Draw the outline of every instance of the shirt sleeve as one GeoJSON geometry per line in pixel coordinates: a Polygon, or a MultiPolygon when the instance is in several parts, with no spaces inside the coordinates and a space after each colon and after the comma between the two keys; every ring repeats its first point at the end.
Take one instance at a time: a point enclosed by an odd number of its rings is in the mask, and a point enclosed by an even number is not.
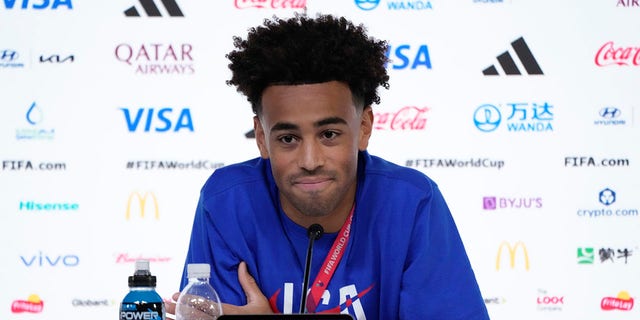
{"type": "Polygon", "coordinates": [[[436,184],[432,184],[432,194],[421,203],[417,213],[402,281],[402,285],[400,301],[400,319],[463,319],[467,320],[478,319],[489,319],[486,307],[465,249],[450,211],[436,184]]]}
{"type": "Polygon", "coordinates": [[[234,239],[226,239],[222,237],[215,223],[215,213],[208,210],[201,195],[196,211],[193,224],[190,241],[183,272],[180,288],[181,291],[188,282],[186,270],[187,263],[208,263],[211,267],[211,275],[210,282],[212,286],[218,294],[222,302],[237,305],[242,305],[246,304],[246,298],[239,283],[237,270],[240,260],[234,252],[228,245],[226,241],[234,239]]]}

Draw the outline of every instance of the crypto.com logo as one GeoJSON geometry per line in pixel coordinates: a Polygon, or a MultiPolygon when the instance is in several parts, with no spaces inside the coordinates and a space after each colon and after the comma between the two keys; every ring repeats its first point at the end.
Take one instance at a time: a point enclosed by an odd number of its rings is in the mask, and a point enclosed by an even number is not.
{"type": "Polygon", "coordinates": [[[530,263],[527,249],[525,245],[522,241],[518,241],[512,246],[508,241],[503,241],[500,245],[497,252],[496,261],[496,270],[499,271],[501,264],[501,259],[503,248],[507,248],[507,252],[509,253],[509,258],[510,268],[513,269],[515,268],[515,260],[518,249],[522,249],[524,257],[525,268],[528,272],[530,268],[530,263]]]}
{"type": "Polygon", "coordinates": [[[616,201],[616,192],[608,188],[607,188],[599,192],[599,202],[607,206],[611,205],[612,204],[616,201]]]}
{"type": "Polygon", "coordinates": [[[147,208],[146,203],[150,196],[154,209],[154,216],[156,220],[159,220],[159,207],[158,203],[157,198],[153,192],[146,192],[143,194],[137,191],[130,194],[127,201],[126,220],[130,220],[132,211],[135,211],[136,207],[131,205],[137,203],[132,200],[137,199],[138,209],[139,214],[141,218],[145,218],[145,213],[147,208]]]}

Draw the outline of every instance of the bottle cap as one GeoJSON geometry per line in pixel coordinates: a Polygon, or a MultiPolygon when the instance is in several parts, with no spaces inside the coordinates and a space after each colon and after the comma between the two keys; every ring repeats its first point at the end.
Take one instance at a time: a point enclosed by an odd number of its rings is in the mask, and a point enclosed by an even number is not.
{"type": "Polygon", "coordinates": [[[136,260],[135,264],[135,268],[134,275],[128,277],[128,283],[129,287],[156,287],[156,277],[151,275],[149,265],[149,260],[136,260]]]}
{"type": "Polygon", "coordinates": [[[190,278],[209,278],[210,276],[210,265],[207,263],[191,263],[187,265],[187,277],[190,278]]]}

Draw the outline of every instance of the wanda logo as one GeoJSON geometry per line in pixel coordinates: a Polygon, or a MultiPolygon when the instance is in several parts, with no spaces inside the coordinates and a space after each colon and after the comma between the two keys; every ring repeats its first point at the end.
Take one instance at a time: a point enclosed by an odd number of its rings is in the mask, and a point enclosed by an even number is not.
{"type": "Polygon", "coordinates": [[[598,51],[595,58],[596,65],[603,67],[612,65],[627,66],[631,65],[636,66],[640,65],[640,47],[616,47],[613,41],[609,41],[602,46],[598,51]]]}
{"type": "Polygon", "coordinates": [[[413,106],[406,106],[395,112],[376,113],[374,117],[375,125],[374,123],[374,128],[378,130],[424,130],[427,122],[426,114],[429,110],[429,107],[420,108],[413,106]]]}
{"type": "Polygon", "coordinates": [[[234,4],[237,9],[259,8],[260,9],[270,8],[275,9],[283,9],[292,8],[297,9],[306,7],[306,0],[234,0],[234,4]]]}

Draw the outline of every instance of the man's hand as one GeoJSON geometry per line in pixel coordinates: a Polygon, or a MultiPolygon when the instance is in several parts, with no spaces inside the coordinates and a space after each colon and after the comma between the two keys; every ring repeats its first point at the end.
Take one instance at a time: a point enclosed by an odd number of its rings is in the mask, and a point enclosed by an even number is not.
{"type": "MultiPolygon", "coordinates": [[[[243,306],[238,306],[230,304],[222,303],[223,310],[223,314],[271,314],[273,313],[270,307],[268,300],[260,290],[255,280],[248,272],[247,267],[245,262],[240,262],[238,269],[238,279],[245,294],[247,300],[247,304],[243,306]]],[[[171,314],[175,314],[175,302],[165,301],[165,305],[166,313],[171,314]]],[[[172,299],[176,302],[179,296],[179,292],[173,294],[172,299]]]]}

